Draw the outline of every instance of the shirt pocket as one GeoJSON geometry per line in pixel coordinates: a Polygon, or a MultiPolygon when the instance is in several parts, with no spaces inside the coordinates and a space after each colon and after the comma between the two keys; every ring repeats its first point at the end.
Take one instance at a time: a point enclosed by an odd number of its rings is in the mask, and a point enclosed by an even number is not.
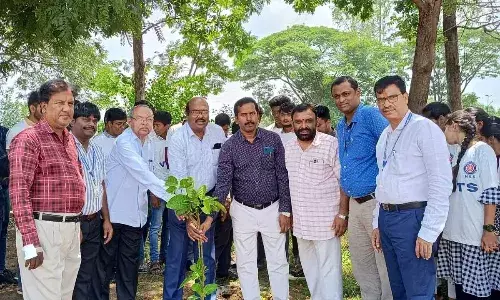
{"type": "Polygon", "coordinates": [[[317,185],[321,183],[325,179],[327,171],[328,165],[324,159],[319,159],[313,158],[307,162],[307,166],[309,170],[307,178],[303,178],[303,180],[305,180],[313,185],[317,185]]]}
{"type": "Polygon", "coordinates": [[[275,167],[275,165],[274,152],[269,154],[264,154],[264,155],[260,157],[260,161],[261,169],[265,171],[274,171],[275,167]]]}
{"type": "Polygon", "coordinates": [[[392,163],[391,167],[394,173],[394,174],[401,175],[406,175],[411,173],[412,172],[410,164],[407,162],[411,161],[409,156],[403,153],[395,153],[390,155],[393,156],[389,158],[389,162],[387,163],[392,163]]]}

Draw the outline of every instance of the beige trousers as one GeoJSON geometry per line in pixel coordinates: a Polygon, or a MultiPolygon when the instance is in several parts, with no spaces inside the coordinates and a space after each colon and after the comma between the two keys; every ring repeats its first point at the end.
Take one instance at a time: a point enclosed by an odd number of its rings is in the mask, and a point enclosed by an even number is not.
{"type": "Polygon", "coordinates": [[[297,242],[299,250],[299,254],[306,280],[311,296],[311,300],[342,300],[343,288],[341,256],[341,248],[340,239],[335,237],[327,240],[308,240],[297,238],[297,242]]]}
{"type": "Polygon", "coordinates": [[[392,293],[389,282],[385,260],[383,254],[374,251],[371,242],[371,237],[373,229],[372,221],[373,219],[373,211],[377,201],[373,199],[360,204],[351,198],[349,205],[348,239],[354,276],[361,288],[361,295],[363,300],[388,300],[392,299],[392,293]]]}
{"type": "Polygon", "coordinates": [[[43,264],[36,269],[30,271],[25,265],[22,238],[20,232],[16,229],[16,242],[18,259],[22,281],[23,295],[24,300],[71,300],[76,279],[80,265],[81,260],[80,251],[80,223],[70,223],[54,222],[35,220],[37,231],[44,257],[43,264]]]}

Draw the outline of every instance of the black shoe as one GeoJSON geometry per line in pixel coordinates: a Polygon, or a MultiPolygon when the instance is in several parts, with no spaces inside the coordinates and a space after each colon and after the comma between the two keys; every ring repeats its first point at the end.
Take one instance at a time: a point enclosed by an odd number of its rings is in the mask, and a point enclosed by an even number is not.
{"type": "Polygon", "coordinates": [[[0,274],[0,284],[13,284],[17,285],[17,280],[14,273],[6,269],[0,274]]]}

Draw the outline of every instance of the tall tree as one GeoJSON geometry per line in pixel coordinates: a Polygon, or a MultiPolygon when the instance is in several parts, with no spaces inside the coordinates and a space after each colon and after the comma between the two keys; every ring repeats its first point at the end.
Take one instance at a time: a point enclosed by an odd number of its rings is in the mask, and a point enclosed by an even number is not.
{"type": "MultiPolygon", "coordinates": [[[[420,111],[422,107],[426,104],[429,90],[431,75],[435,61],[435,49],[439,16],[441,8],[442,0],[414,0],[410,1],[402,0],[395,1],[397,10],[407,10],[409,6],[415,6],[418,11],[418,22],[415,27],[416,29],[416,44],[412,68],[412,78],[410,86],[409,107],[414,111],[420,111]]],[[[285,2],[292,4],[295,9],[300,12],[313,12],[318,6],[330,3],[354,16],[358,16],[363,20],[368,19],[373,13],[373,0],[355,0],[351,1],[341,0],[285,0],[285,2]]]]}
{"type": "Polygon", "coordinates": [[[298,101],[303,102],[331,104],[330,95],[330,85],[335,77],[343,75],[351,75],[359,80],[363,94],[368,101],[374,97],[372,90],[374,82],[383,75],[390,73],[404,73],[404,69],[408,62],[404,60],[402,49],[397,46],[387,46],[368,36],[363,36],[353,32],[342,32],[328,27],[309,27],[301,25],[295,25],[283,31],[275,33],[260,40],[241,58],[235,61],[235,66],[240,80],[244,82],[244,88],[256,91],[258,95],[266,95],[270,91],[275,91],[281,87],[287,88],[298,101]]]}
{"type": "Polygon", "coordinates": [[[447,87],[448,103],[450,104],[452,111],[458,110],[462,109],[461,96],[461,80],[460,73],[459,50],[459,44],[457,22],[457,0],[444,0],[443,9],[443,28],[445,56],[447,87]]]}

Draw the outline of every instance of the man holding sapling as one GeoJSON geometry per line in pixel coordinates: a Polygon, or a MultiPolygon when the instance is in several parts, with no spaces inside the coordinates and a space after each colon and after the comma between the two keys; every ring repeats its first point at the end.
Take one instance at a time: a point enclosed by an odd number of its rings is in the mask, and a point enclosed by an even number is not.
{"type": "MultiPolygon", "coordinates": [[[[203,185],[207,187],[207,195],[211,196],[215,188],[217,176],[217,168],[220,149],[226,138],[224,132],[220,126],[209,123],[209,107],[205,97],[194,97],[186,104],[185,113],[188,121],[172,135],[168,143],[168,159],[170,167],[170,174],[180,180],[187,177],[193,177],[196,189],[203,185]]],[[[163,295],[163,300],[182,300],[183,290],[179,288],[185,277],[189,240],[203,240],[203,253],[204,263],[207,268],[205,285],[215,283],[215,253],[214,234],[215,228],[214,215],[202,215],[200,228],[176,216],[174,211],[169,209],[168,222],[170,233],[170,238],[167,250],[163,295]]],[[[215,300],[216,296],[214,292],[209,298],[215,300]]],[[[198,256],[198,250],[195,248],[195,256],[198,256]]]]}
{"type": "Polygon", "coordinates": [[[231,204],[230,213],[233,223],[233,230],[236,253],[238,274],[244,299],[252,300],[260,299],[260,293],[257,270],[257,232],[261,233],[264,244],[273,299],[278,300],[287,300],[289,295],[288,274],[289,268],[285,253],[286,232],[290,229],[290,213],[291,209],[289,185],[287,170],[285,166],[285,153],[282,143],[278,134],[258,127],[261,112],[256,101],[251,98],[242,98],[235,103],[234,111],[240,130],[230,137],[223,146],[220,154],[216,190],[214,194],[222,203],[231,189],[235,200],[231,204]]]}

